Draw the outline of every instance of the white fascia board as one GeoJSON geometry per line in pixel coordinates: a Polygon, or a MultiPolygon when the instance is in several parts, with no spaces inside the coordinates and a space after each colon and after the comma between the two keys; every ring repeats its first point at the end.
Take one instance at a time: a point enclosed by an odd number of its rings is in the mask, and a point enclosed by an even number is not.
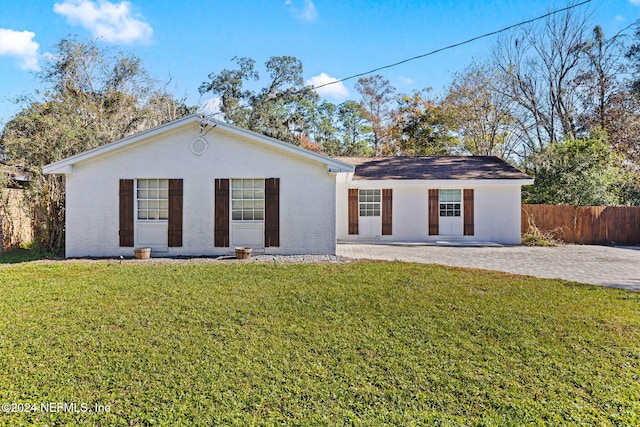
{"type": "Polygon", "coordinates": [[[470,188],[480,186],[525,185],[533,185],[534,179],[496,179],[474,180],[457,180],[453,179],[447,180],[398,180],[352,180],[348,183],[353,187],[362,188],[381,188],[385,187],[420,186],[425,186],[431,188],[470,188]]]}
{"type": "Polygon", "coordinates": [[[50,165],[44,166],[42,169],[43,174],[64,175],[74,175],[74,169],[73,164],[59,165],[57,167],[55,163],[50,165]]]}

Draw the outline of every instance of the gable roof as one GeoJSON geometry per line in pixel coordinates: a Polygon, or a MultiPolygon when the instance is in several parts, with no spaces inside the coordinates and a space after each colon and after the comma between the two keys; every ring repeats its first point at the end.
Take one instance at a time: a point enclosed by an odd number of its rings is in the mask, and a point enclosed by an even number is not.
{"type": "Polygon", "coordinates": [[[396,157],[337,157],[337,159],[355,166],[354,180],[531,180],[532,178],[498,157],[492,156],[450,156],[420,157],[398,156],[396,157]]]}
{"type": "Polygon", "coordinates": [[[199,114],[192,114],[182,118],[104,145],[78,154],[44,166],[42,170],[44,174],[64,174],[71,173],[74,164],[129,146],[167,132],[196,123],[203,128],[208,126],[259,142],[280,150],[298,155],[308,159],[326,164],[329,172],[353,172],[354,166],[348,163],[297,146],[222,122],[206,118],[199,114]]]}

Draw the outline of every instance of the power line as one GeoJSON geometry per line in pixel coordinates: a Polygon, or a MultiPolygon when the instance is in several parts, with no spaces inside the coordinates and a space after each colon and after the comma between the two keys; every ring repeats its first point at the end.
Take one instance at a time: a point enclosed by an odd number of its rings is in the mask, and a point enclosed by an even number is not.
{"type": "Polygon", "coordinates": [[[378,71],[390,68],[418,59],[433,55],[440,52],[464,45],[480,39],[495,35],[507,31],[516,27],[531,23],[561,12],[566,11],[581,6],[590,2],[592,0],[586,0],[580,3],[568,6],[564,8],[553,11],[535,18],[520,22],[498,30],[468,39],[468,40],[437,49],[427,53],[416,56],[391,64],[360,73],[334,81],[325,83],[318,86],[312,86],[311,89],[315,90],[327,86],[343,82],[354,78],[363,76],[374,73],[378,71]]]}

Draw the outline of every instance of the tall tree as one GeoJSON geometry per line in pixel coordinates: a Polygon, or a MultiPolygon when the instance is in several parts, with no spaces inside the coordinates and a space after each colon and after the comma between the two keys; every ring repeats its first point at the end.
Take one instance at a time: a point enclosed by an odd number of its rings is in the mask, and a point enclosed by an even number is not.
{"type": "Polygon", "coordinates": [[[342,143],[339,155],[350,156],[369,156],[374,154],[372,146],[369,142],[371,141],[372,129],[371,125],[366,119],[361,108],[360,104],[352,100],[348,100],[338,106],[337,115],[337,126],[340,133],[342,143]]]}
{"type": "Polygon", "coordinates": [[[4,156],[13,164],[30,170],[34,176],[31,188],[32,202],[39,212],[36,217],[44,219],[37,238],[44,249],[50,250],[62,247],[64,235],[64,182],[60,177],[44,176],[40,173],[42,166],[182,116],[194,111],[181,102],[175,99],[166,90],[166,86],[162,86],[148,76],[136,56],[101,49],[93,42],[84,42],[73,39],[62,39],[57,46],[57,52],[49,58],[38,76],[46,86],[39,101],[33,101],[7,123],[0,138],[0,148],[4,156]]]}
{"type": "Polygon", "coordinates": [[[403,95],[398,97],[398,108],[393,111],[391,131],[394,151],[394,155],[427,156],[449,155],[458,153],[458,139],[452,134],[451,129],[454,122],[450,110],[447,105],[437,102],[426,97],[427,90],[414,92],[411,96],[403,95]]]}
{"type": "Polygon", "coordinates": [[[393,149],[390,145],[389,131],[390,121],[391,103],[394,98],[395,89],[386,78],[380,75],[376,75],[369,77],[363,77],[359,79],[355,86],[356,90],[360,93],[361,97],[360,105],[363,112],[363,116],[371,123],[372,133],[372,144],[375,155],[391,154],[393,149]]]}
{"type": "Polygon", "coordinates": [[[583,105],[583,120],[587,129],[598,128],[605,130],[608,126],[608,108],[614,97],[620,94],[622,88],[618,76],[625,72],[623,60],[624,56],[624,48],[622,42],[622,34],[618,34],[610,39],[605,39],[603,29],[599,26],[595,26],[592,32],[594,38],[585,40],[580,47],[586,57],[585,70],[577,77],[582,86],[581,98],[583,105]]]}
{"type": "Polygon", "coordinates": [[[259,74],[255,69],[255,61],[249,58],[232,58],[239,68],[233,70],[225,69],[218,73],[212,73],[208,76],[210,81],[202,83],[199,90],[202,95],[210,93],[221,98],[221,110],[226,120],[237,126],[288,142],[300,144],[299,136],[309,131],[305,117],[308,113],[307,108],[312,107],[319,96],[309,87],[305,86],[302,76],[302,63],[296,58],[290,56],[270,57],[264,66],[269,76],[269,83],[258,92],[245,88],[245,83],[254,80],[259,80],[259,74]]]}
{"type": "Polygon", "coordinates": [[[565,138],[574,139],[577,134],[577,129],[579,74],[583,71],[584,59],[582,48],[588,23],[585,16],[577,14],[573,9],[548,17],[542,26],[529,26],[500,40],[493,51],[493,64],[506,76],[506,94],[511,97],[517,107],[514,111],[514,118],[517,124],[515,131],[523,145],[525,156],[534,153],[548,144],[553,144],[565,138]]]}
{"type": "Polygon", "coordinates": [[[635,43],[631,44],[626,52],[625,56],[629,59],[631,67],[632,74],[632,78],[630,85],[631,90],[635,95],[640,97],[640,19],[635,24],[635,31],[634,33],[635,43]]]}
{"type": "Polygon", "coordinates": [[[624,61],[625,47],[623,41],[625,33],[619,33],[609,39],[605,38],[601,27],[597,26],[593,28],[592,39],[586,40],[582,47],[587,59],[584,73],[580,76],[583,89],[582,96],[583,110],[580,116],[582,126],[585,132],[601,132],[613,149],[627,160],[640,166],[640,98],[633,95],[633,82],[630,89],[620,76],[626,75],[627,67],[624,61]]]}
{"type": "Polygon", "coordinates": [[[504,158],[509,158],[514,149],[515,140],[511,132],[511,127],[515,121],[511,112],[513,103],[510,97],[505,95],[503,75],[485,64],[471,64],[461,73],[454,75],[454,79],[449,88],[444,102],[452,111],[454,121],[453,126],[460,139],[465,151],[473,155],[494,155],[504,158]]]}

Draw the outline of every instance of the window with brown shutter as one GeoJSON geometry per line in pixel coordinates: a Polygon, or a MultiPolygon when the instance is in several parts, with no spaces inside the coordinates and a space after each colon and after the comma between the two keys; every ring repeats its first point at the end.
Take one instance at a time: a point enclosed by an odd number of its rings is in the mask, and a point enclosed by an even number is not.
{"type": "Polygon", "coordinates": [[[439,235],[439,189],[428,189],[428,219],[429,235],[439,235]]]}
{"type": "Polygon", "coordinates": [[[229,205],[230,201],[229,184],[229,179],[215,179],[215,192],[214,227],[214,247],[229,247],[229,230],[230,212],[229,205]]]}
{"type": "Polygon", "coordinates": [[[270,178],[265,180],[265,213],[264,218],[265,224],[265,247],[280,247],[279,236],[279,186],[280,178],[270,178]]]}
{"type": "Polygon", "coordinates": [[[464,211],[464,230],[463,234],[466,236],[474,236],[474,189],[463,189],[463,197],[464,203],[463,207],[464,211]]]}
{"type": "Polygon", "coordinates": [[[183,212],[183,179],[169,179],[168,184],[168,247],[182,247],[182,234],[183,212]]]}
{"type": "Polygon", "coordinates": [[[392,189],[382,189],[382,235],[392,235],[392,189]]]}
{"type": "Polygon", "coordinates": [[[134,247],[134,179],[121,179],[119,182],[119,246],[124,247],[134,247]]]}
{"type": "Polygon", "coordinates": [[[348,234],[358,234],[359,203],[358,194],[359,189],[348,189],[348,234]]]}

